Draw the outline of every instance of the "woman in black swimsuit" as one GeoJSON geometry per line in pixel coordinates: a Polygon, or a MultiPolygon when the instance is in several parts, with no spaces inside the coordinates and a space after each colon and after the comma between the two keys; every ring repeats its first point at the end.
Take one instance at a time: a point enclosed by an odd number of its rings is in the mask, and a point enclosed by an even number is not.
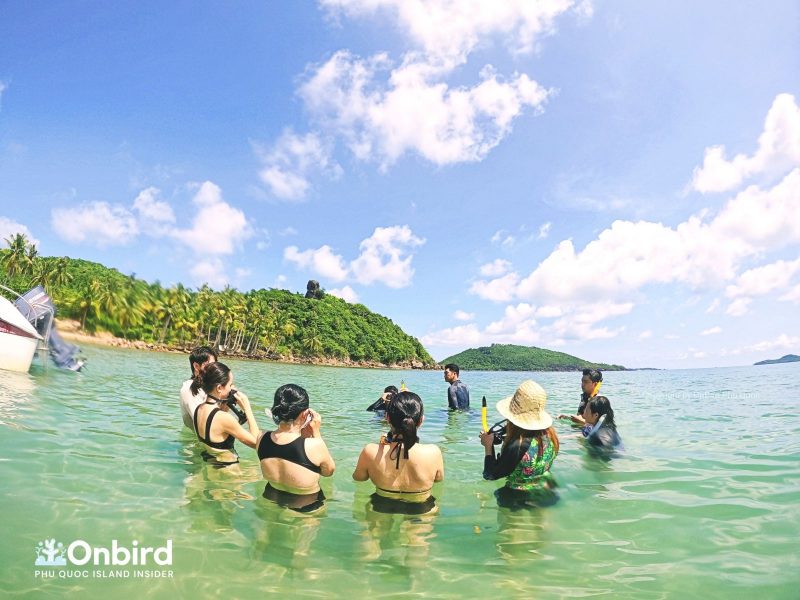
{"type": "Polygon", "coordinates": [[[323,507],[325,497],[319,485],[320,476],[330,477],[335,469],[335,464],[320,434],[321,418],[317,412],[309,408],[309,396],[303,388],[292,383],[279,387],[275,394],[271,415],[278,427],[275,431],[263,433],[258,441],[257,450],[263,475],[267,481],[263,496],[283,506],[301,512],[311,512],[323,507]]]}
{"type": "Polygon", "coordinates": [[[233,374],[224,363],[215,362],[204,365],[191,385],[191,391],[194,396],[202,388],[207,396],[205,402],[195,408],[193,416],[194,429],[198,439],[207,447],[202,457],[219,466],[225,466],[238,463],[239,458],[234,448],[236,438],[247,446],[255,447],[257,438],[260,432],[246,395],[241,392],[233,390],[233,374]],[[230,413],[230,398],[231,392],[246,416],[249,432],[241,426],[238,419],[230,413]]]}

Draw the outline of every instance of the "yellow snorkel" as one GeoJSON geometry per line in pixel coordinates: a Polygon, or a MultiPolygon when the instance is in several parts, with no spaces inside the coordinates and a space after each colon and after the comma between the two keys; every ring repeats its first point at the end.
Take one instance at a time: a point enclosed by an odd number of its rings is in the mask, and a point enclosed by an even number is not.
{"type": "Polygon", "coordinates": [[[483,395],[482,402],[481,414],[483,431],[488,433],[489,428],[487,420],[487,404],[486,397],[483,395]]]}
{"type": "Polygon", "coordinates": [[[405,386],[404,380],[401,380],[401,384],[400,389],[401,392],[406,391],[407,391],[406,384],[405,386]]]}
{"type": "Polygon", "coordinates": [[[597,382],[594,388],[592,393],[592,397],[596,396],[597,395],[602,384],[602,381],[598,381],[600,382],[597,382]]]}

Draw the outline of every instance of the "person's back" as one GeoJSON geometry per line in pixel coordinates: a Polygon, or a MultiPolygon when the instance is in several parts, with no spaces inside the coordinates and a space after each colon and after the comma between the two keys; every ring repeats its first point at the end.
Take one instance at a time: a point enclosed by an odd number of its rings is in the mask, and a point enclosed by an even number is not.
{"type": "Polygon", "coordinates": [[[275,431],[263,433],[256,446],[263,476],[267,481],[263,496],[282,506],[300,512],[310,512],[323,508],[325,497],[319,485],[321,476],[330,477],[335,469],[335,464],[320,434],[321,416],[309,408],[308,393],[299,386],[289,384],[280,387],[276,392],[272,409],[273,419],[278,426],[275,431]]]}
{"type": "Polygon", "coordinates": [[[444,468],[441,450],[434,444],[418,444],[417,431],[424,419],[421,398],[412,392],[404,391],[393,396],[387,408],[387,418],[393,430],[388,439],[382,439],[380,443],[367,444],[361,452],[353,477],[356,481],[371,481],[377,488],[371,498],[372,508],[379,512],[409,514],[423,514],[435,510],[435,500],[431,494],[433,483],[444,480],[444,468]]]}
{"type": "Polygon", "coordinates": [[[369,478],[376,487],[385,492],[397,492],[403,494],[424,494],[427,498],[433,483],[443,480],[443,460],[441,450],[435,444],[416,444],[409,450],[407,459],[401,456],[399,463],[396,455],[403,450],[398,450],[398,443],[370,443],[363,449],[362,454],[369,478]]]}

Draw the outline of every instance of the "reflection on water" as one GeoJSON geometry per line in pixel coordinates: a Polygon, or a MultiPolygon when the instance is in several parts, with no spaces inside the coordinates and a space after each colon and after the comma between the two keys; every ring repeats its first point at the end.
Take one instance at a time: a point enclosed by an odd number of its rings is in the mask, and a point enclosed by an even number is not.
{"type": "Polygon", "coordinates": [[[33,398],[33,393],[36,387],[36,380],[31,374],[0,370],[0,426],[20,426],[15,422],[18,414],[22,406],[33,398]]]}
{"type": "MultiPolygon", "coordinates": [[[[578,430],[557,422],[562,449],[552,468],[559,499],[554,505],[510,510],[498,505],[494,492],[502,483],[482,481],[483,449],[477,437],[481,412],[449,413],[440,372],[397,372],[229,361],[265,430],[271,426],[263,414],[278,386],[293,380],[307,389],[323,418],[322,433],[338,466],[334,477],[323,482],[327,499],[324,511],[306,516],[261,498],[265,483],[254,450],[236,444],[242,459],[237,467],[218,469],[202,461],[196,438],[183,427],[178,408],[178,390],[185,377],[186,356],[86,348],[92,369],[78,374],[47,370],[28,375],[0,372],[0,472],[6,493],[0,499],[7,534],[0,550],[5,592],[22,597],[79,595],[87,597],[245,597],[257,593],[316,598],[415,596],[460,599],[478,595],[549,598],[603,595],[615,598],[683,598],[691,581],[691,596],[707,598],[749,597],[794,598],[800,582],[800,509],[800,424],[789,406],[799,396],[800,365],[684,371],[606,373],[603,391],[611,398],[626,452],[609,460],[590,455],[578,430]],[[387,430],[383,420],[364,410],[387,384],[402,380],[426,402],[420,441],[440,445],[445,457],[445,481],[434,490],[439,512],[423,516],[377,514],[368,503],[372,486],[357,486],[350,478],[361,448],[387,430]],[[80,540],[107,546],[111,539],[154,545],[173,539],[175,579],[165,581],[40,581],[32,576],[33,549],[41,539],[80,540]],[[730,389],[748,400],[730,411],[730,389]]],[[[574,411],[580,389],[574,373],[463,373],[475,399],[487,395],[490,424],[500,419],[493,405],[530,375],[546,388],[553,413],[574,411]]]]}

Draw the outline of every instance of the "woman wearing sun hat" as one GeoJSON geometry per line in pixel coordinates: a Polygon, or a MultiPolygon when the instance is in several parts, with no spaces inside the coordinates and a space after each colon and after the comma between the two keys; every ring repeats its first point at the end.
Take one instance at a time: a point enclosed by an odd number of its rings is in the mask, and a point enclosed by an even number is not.
{"type": "Polygon", "coordinates": [[[483,479],[492,480],[506,477],[505,487],[499,490],[498,500],[529,501],[533,492],[549,491],[556,485],[549,471],[559,449],[559,440],[552,425],[553,419],[545,410],[547,396],[545,390],[537,383],[531,380],[525,380],[513,395],[497,403],[497,411],[507,419],[504,439],[499,456],[495,456],[493,445],[495,434],[481,431],[480,438],[485,450],[483,479]]]}

